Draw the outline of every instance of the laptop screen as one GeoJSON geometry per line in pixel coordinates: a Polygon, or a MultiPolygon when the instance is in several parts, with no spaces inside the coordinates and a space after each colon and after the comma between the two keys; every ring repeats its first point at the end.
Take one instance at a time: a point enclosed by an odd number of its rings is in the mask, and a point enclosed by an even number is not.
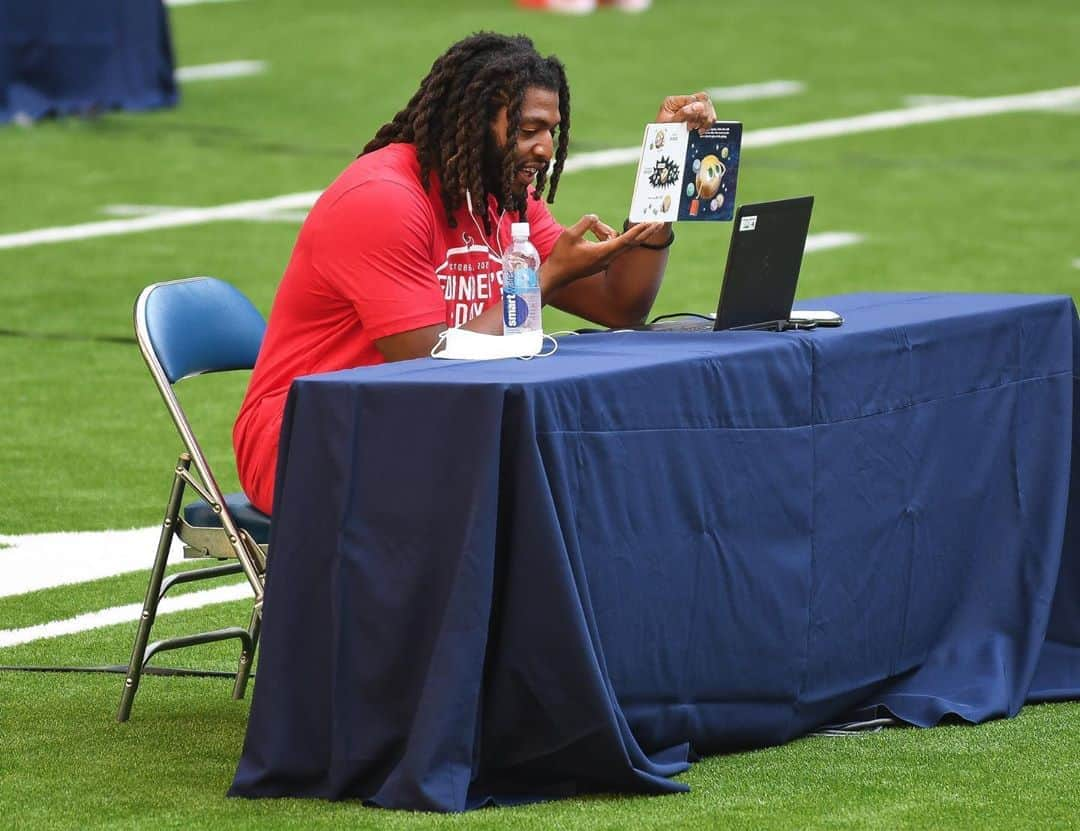
{"type": "Polygon", "coordinates": [[[787,320],[790,315],[809,226],[813,196],[740,206],[734,219],[731,242],[717,312],[715,328],[719,330],[787,320]]]}

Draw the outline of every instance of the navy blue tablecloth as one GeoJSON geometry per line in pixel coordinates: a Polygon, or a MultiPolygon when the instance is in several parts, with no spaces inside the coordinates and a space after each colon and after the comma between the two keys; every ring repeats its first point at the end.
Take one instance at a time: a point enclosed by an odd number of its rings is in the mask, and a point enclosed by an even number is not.
{"type": "Polygon", "coordinates": [[[161,0],[0,0],[0,125],[19,115],[35,120],[47,115],[79,114],[116,108],[142,110],[175,105],[177,96],[167,16],[161,0]]]}
{"type": "Polygon", "coordinates": [[[859,708],[881,706],[913,725],[933,725],[948,713],[974,722],[1015,714],[1025,701],[1080,694],[1080,357],[1080,326],[1072,299],[1060,297],[867,294],[811,301],[846,316],[842,329],[779,333],[613,333],[564,338],[551,358],[467,363],[420,360],[299,379],[292,387],[283,430],[265,608],[263,648],[244,749],[232,795],[359,798],[381,806],[444,811],[600,789],[662,794],[685,787],[670,779],[692,755],[782,743],[859,708]]]}

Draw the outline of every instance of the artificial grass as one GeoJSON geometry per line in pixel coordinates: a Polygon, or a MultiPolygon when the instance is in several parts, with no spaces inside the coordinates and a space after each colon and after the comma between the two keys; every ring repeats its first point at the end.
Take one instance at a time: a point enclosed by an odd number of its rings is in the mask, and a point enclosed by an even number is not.
{"type": "Polygon", "coordinates": [[[5,751],[0,758],[0,798],[7,827],[45,829],[138,828],[246,828],[497,829],[734,828],[1047,828],[1072,826],[1080,806],[1080,736],[1074,727],[1080,704],[1029,705],[1016,719],[975,726],[953,725],[927,730],[904,728],[842,738],[808,737],[782,747],[707,758],[679,778],[691,786],[691,793],[660,797],[593,795],[529,806],[482,810],[454,816],[384,811],[352,802],[333,803],[308,800],[232,800],[224,796],[233,774],[245,727],[247,704],[230,700],[228,680],[148,677],[142,684],[131,721],[120,726],[113,721],[120,677],[0,673],[0,700],[6,701],[1,720],[5,751]]]}

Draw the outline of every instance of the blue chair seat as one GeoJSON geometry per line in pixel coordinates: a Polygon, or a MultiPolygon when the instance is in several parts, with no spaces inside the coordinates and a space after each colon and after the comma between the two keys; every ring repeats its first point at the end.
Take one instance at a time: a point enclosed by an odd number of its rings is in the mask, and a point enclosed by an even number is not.
{"type": "MultiPolygon", "coordinates": [[[[267,545],[269,541],[271,522],[270,517],[252,506],[244,494],[238,492],[225,495],[227,508],[237,525],[248,532],[258,545],[267,545]]],[[[184,506],[183,513],[184,520],[190,525],[200,527],[220,528],[222,523],[206,501],[200,500],[184,506]]]]}

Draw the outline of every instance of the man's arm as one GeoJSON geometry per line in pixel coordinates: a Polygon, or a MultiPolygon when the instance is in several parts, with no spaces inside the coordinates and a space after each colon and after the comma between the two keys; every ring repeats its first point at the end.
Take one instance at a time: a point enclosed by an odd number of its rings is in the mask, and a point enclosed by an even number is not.
{"type": "Polygon", "coordinates": [[[638,246],[628,250],[612,262],[605,270],[577,281],[549,295],[545,300],[555,307],[604,326],[615,328],[633,326],[644,322],[656,298],[666,267],[669,249],[665,244],[671,240],[673,232],[669,224],[658,224],[640,237],[638,246]],[[663,248],[645,248],[644,244],[663,248]]]}
{"type": "MultiPolygon", "coordinates": [[[[646,223],[634,226],[620,236],[593,215],[586,215],[562,234],[539,272],[542,297],[554,296],[573,283],[610,267],[617,257],[627,253],[643,240],[651,237],[664,226],[657,223],[646,223]],[[591,232],[601,239],[597,242],[586,241],[585,234],[591,232]]],[[[391,335],[375,340],[375,344],[387,362],[427,356],[437,342],[439,336],[447,327],[442,323],[391,335]]],[[[489,334],[502,334],[502,304],[496,304],[464,324],[462,328],[489,334]]]]}

